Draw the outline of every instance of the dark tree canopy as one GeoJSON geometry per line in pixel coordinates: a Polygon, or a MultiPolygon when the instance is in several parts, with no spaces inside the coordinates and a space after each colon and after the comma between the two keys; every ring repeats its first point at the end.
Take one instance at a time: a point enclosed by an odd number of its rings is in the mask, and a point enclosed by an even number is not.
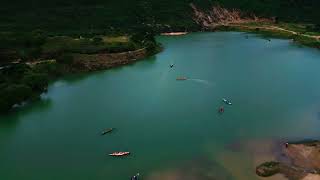
{"type": "Polygon", "coordinates": [[[88,31],[93,33],[110,32],[127,31],[138,24],[149,23],[170,25],[170,27],[181,29],[186,28],[190,29],[196,27],[191,18],[193,12],[188,4],[193,3],[202,8],[209,8],[213,3],[218,3],[229,8],[239,8],[246,12],[252,12],[259,15],[266,16],[276,16],[282,21],[288,21],[311,22],[316,24],[320,24],[320,0],[67,0],[53,0],[49,1],[37,0],[13,0],[1,2],[0,11],[1,30],[19,30],[21,31],[39,29],[58,33],[79,32],[88,31]]]}

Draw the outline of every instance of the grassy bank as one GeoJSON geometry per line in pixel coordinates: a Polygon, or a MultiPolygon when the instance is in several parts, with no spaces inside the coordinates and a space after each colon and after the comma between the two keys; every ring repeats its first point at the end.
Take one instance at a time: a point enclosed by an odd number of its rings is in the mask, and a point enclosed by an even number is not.
{"type": "Polygon", "coordinates": [[[310,24],[282,23],[284,22],[275,24],[271,23],[251,23],[235,24],[231,24],[227,26],[222,26],[218,27],[217,31],[238,31],[254,33],[258,34],[266,38],[272,38],[270,37],[289,39],[293,41],[306,46],[320,49],[320,29],[316,25],[310,24]]]}
{"type": "MultiPolygon", "coordinates": [[[[87,36],[54,36],[52,37],[42,32],[36,31],[28,33],[0,33],[0,64],[3,64],[7,62],[11,62],[19,59],[22,61],[32,61],[41,59],[54,58],[59,58],[59,56],[70,53],[75,53],[92,54],[104,52],[109,53],[114,53],[121,52],[130,51],[144,47],[146,44],[141,42],[145,39],[143,36],[139,37],[135,37],[135,35],[128,36],[124,35],[120,36],[114,36],[100,35],[85,37],[87,36]]],[[[154,41],[150,38],[145,41],[154,41]]]]}

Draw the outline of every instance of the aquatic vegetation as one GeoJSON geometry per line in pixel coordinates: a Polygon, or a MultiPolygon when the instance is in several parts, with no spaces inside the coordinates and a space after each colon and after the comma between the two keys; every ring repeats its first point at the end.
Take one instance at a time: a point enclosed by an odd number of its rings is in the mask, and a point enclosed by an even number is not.
{"type": "Polygon", "coordinates": [[[280,165],[279,167],[280,163],[279,162],[269,161],[271,162],[266,162],[260,165],[256,168],[256,171],[257,175],[264,177],[268,177],[278,173],[280,172],[280,165]]]}

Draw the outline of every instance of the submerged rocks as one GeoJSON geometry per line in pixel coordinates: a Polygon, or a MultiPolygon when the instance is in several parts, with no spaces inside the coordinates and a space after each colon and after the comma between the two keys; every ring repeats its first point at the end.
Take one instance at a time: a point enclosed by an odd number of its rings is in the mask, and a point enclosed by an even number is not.
{"type": "Polygon", "coordinates": [[[165,169],[160,169],[151,173],[151,174],[146,177],[146,180],[222,180],[233,179],[232,174],[228,171],[220,164],[209,157],[206,157],[203,156],[199,157],[193,157],[190,159],[174,166],[170,166],[165,169]]]}
{"type": "Polygon", "coordinates": [[[279,162],[269,161],[271,162],[266,162],[260,165],[256,168],[256,174],[263,177],[268,177],[276,174],[280,172],[280,164],[279,162]]]}

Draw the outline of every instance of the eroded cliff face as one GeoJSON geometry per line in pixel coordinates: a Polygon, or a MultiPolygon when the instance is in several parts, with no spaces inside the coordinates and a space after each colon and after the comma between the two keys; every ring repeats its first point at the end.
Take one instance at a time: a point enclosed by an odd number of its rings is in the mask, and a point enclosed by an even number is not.
{"type": "Polygon", "coordinates": [[[142,59],[146,57],[147,55],[147,50],[144,48],[138,50],[120,53],[111,53],[89,54],[75,54],[73,55],[74,59],[72,66],[73,67],[73,71],[78,71],[85,72],[99,70],[107,69],[118,66],[132,63],[142,59]]]}
{"type": "Polygon", "coordinates": [[[253,22],[266,22],[266,21],[270,22],[272,20],[264,18],[260,18],[254,15],[255,14],[247,15],[246,15],[239,10],[235,9],[227,9],[222,7],[218,5],[212,6],[212,8],[208,11],[204,11],[198,8],[193,4],[191,3],[190,5],[193,10],[194,13],[193,18],[194,21],[203,28],[208,29],[214,29],[220,26],[228,26],[232,24],[239,24],[253,22]]]}

